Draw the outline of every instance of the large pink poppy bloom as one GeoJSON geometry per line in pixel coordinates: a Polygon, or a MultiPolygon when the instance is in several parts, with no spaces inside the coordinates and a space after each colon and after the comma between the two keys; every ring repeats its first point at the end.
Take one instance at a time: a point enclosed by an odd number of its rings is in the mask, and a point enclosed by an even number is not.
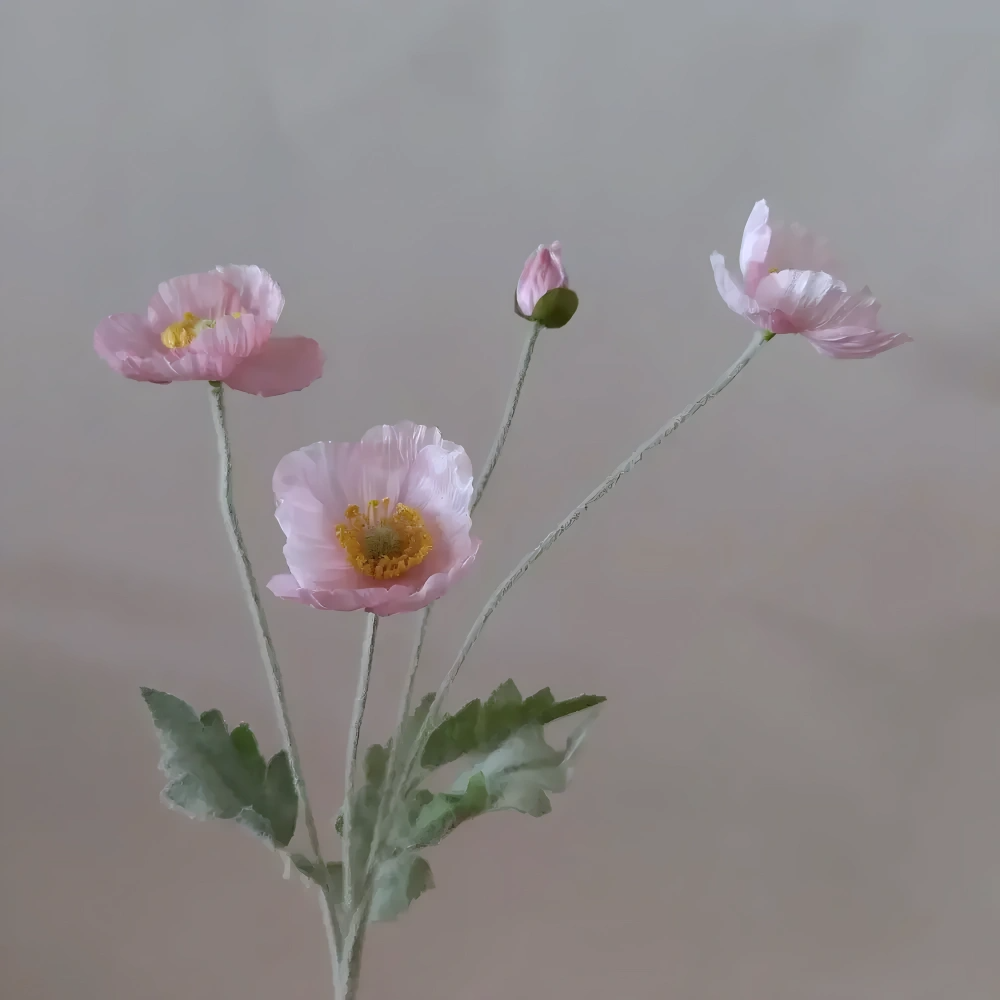
{"type": "Polygon", "coordinates": [[[356,443],[319,442],[286,455],[279,463],[273,477],[277,519],[287,538],[283,551],[290,573],[276,576],[267,585],[275,595],[323,609],[347,611],[364,609],[382,616],[421,609],[440,597],[471,567],[480,543],[471,536],[470,504],[473,493],[473,474],[469,458],[460,446],[443,439],[438,429],[407,422],[373,427],[356,443]]]}
{"type": "Polygon", "coordinates": [[[775,334],[796,333],[806,337],[820,353],[837,358],[869,358],[912,339],[908,335],[883,330],[876,320],[880,305],[867,287],[852,295],[844,283],[826,271],[831,261],[821,242],[799,226],[770,225],[768,204],[762,199],[756,203],[745,226],[739,259],[742,281],[729,274],[723,256],[715,252],[710,256],[718,291],[728,306],[760,328],[775,334]]]}
{"type": "Polygon", "coordinates": [[[186,380],[218,380],[234,389],[267,397],[303,389],[322,374],[323,355],[317,341],[304,337],[271,337],[271,332],[282,311],[284,300],[280,288],[267,272],[256,266],[229,265],[210,272],[181,276],[162,283],[150,302],[145,316],[129,313],[110,315],[97,326],[94,336],[95,351],[116,371],[134,380],[162,383],[186,380]]]}

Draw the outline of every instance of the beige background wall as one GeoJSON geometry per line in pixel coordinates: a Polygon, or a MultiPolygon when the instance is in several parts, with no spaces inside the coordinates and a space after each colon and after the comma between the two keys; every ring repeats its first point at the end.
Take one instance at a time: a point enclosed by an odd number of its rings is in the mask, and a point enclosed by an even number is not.
{"type": "MultiPolygon", "coordinates": [[[[505,399],[525,329],[509,310],[522,258],[540,241],[559,237],[583,306],[570,328],[543,338],[508,447],[476,525],[486,541],[475,574],[435,617],[426,685],[440,674],[482,601],[522,553],[643,437],[702,390],[740,351],[750,334],[716,297],[707,254],[735,254],[743,221],[756,197],[822,232],[885,302],[884,319],[918,341],[869,363],[827,362],[795,338],[776,339],[737,383],[588,516],[504,603],[469,662],[457,694],[472,697],[512,674],[521,686],[606,692],[610,700],[570,791],[544,821],[508,814],[473,823],[431,857],[439,888],[370,940],[366,997],[420,1000],[557,997],[695,1000],[993,1000],[1000,980],[1000,560],[997,452],[1000,394],[996,236],[1000,214],[1000,79],[996,4],[968,2],[740,2],[176,0],[7,0],[0,15],[0,236],[2,523],[0,586],[0,995],[16,1000],[193,1000],[324,997],[328,973],[315,901],[249,837],[163,810],[155,742],[137,691],[146,682],[277,737],[214,499],[214,461],[206,387],[134,385],[110,373],[90,350],[91,329],[104,313],[142,307],[159,279],[229,261],[262,263],[281,280],[289,302],[280,329],[317,336],[330,357],[325,378],[305,393],[269,400],[232,400],[240,510],[262,577],[283,567],[268,480],[282,453],[320,438],[353,439],[372,424],[406,417],[440,426],[482,462],[505,399]]],[[[362,618],[269,604],[319,808],[333,814],[362,618]]],[[[384,736],[415,622],[396,617],[382,631],[368,735],[384,736]]]]}

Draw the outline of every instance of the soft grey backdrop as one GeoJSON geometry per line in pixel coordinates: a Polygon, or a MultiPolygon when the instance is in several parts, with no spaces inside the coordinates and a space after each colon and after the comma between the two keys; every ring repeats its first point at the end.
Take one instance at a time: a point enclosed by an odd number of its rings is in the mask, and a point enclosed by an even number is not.
{"type": "MultiPolygon", "coordinates": [[[[606,692],[610,700],[569,792],[544,821],[509,814],[475,822],[430,856],[439,885],[402,920],[371,935],[365,997],[421,1000],[559,997],[700,1000],[994,1000],[1000,975],[1000,641],[997,438],[1000,410],[996,234],[1000,217],[1000,79],[996,4],[916,0],[680,3],[582,0],[286,0],[6,0],[0,15],[0,240],[2,511],[0,722],[0,994],[13,1000],[193,1000],[324,997],[329,975],[315,899],[248,836],[163,810],[155,742],[137,687],[150,683],[250,722],[273,744],[276,727],[214,499],[215,462],[205,385],[144,386],[113,375],[91,352],[92,327],[106,313],[142,308],[159,279],[232,261],[261,263],[282,282],[288,302],[280,330],[317,336],[329,354],[325,378],[303,394],[231,400],[240,511],[262,577],[283,568],[268,482],[282,453],[320,438],[354,439],[372,424],[407,418],[438,425],[481,463],[502,410],[525,329],[510,308],[520,263],[538,242],[559,238],[583,306],[570,328],[543,337],[512,435],[476,525],[485,542],[475,573],[435,616],[425,685],[439,677],[483,599],[520,556],[642,438],[711,383],[751,335],[716,297],[707,254],[735,256],[744,219],[756,198],[822,232],[885,303],[884,320],[918,340],[871,362],[828,362],[796,338],[777,338],[727,393],[647,461],[535,568],[492,620],[456,692],[474,697],[511,674],[523,688],[606,692]]],[[[335,810],[362,617],[268,603],[318,805],[325,821],[335,810]]],[[[415,621],[396,617],[383,627],[367,736],[385,736],[415,621]]]]}

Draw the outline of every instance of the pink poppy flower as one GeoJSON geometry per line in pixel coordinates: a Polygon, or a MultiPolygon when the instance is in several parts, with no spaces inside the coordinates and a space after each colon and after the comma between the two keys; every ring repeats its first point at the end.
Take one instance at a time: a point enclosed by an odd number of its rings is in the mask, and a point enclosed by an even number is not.
{"type": "Polygon", "coordinates": [[[209,272],[178,277],[162,283],[149,304],[146,316],[128,313],[109,316],[97,326],[94,336],[95,351],[116,371],[131,379],[163,384],[183,380],[221,380],[234,389],[267,397],[303,389],[322,374],[323,355],[317,341],[304,337],[270,337],[285,302],[279,286],[267,272],[256,266],[228,265],[209,272]]]}
{"type": "Polygon", "coordinates": [[[470,536],[469,508],[473,492],[472,464],[462,447],[443,439],[438,429],[407,422],[373,427],[356,443],[319,442],[286,455],[277,466],[272,482],[277,504],[276,517],[286,536],[284,554],[290,573],[274,576],[267,586],[276,596],[329,610],[347,611],[364,609],[382,616],[421,609],[440,597],[471,567],[480,543],[470,536]]]}
{"type": "Polygon", "coordinates": [[[757,201],[745,226],[740,253],[741,282],[728,272],[723,256],[715,252],[710,256],[718,291],[729,307],[759,327],[774,334],[795,333],[805,336],[820,353],[837,358],[869,358],[912,339],[908,335],[884,330],[877,324],[880,305],[867,287],[852,295],[844,283],[827,272],[830,262],[822,243],[799,226],[770,226],[767,201],[757,201]]]}

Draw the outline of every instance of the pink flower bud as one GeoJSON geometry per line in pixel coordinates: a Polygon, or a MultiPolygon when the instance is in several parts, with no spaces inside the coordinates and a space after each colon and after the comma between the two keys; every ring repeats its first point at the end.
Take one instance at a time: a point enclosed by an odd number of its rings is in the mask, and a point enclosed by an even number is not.
{"type": "Polygon", "coordinates": [[[559,242],[555,242],[548,246],[542,245],[527,259],[518,283],[516,293],[516,305],[520,314],[526,318],[532,318],[537,303],[545,294],[555,289],[568,287],[568,279],[561,261],[561,246],[559,242]]]}

